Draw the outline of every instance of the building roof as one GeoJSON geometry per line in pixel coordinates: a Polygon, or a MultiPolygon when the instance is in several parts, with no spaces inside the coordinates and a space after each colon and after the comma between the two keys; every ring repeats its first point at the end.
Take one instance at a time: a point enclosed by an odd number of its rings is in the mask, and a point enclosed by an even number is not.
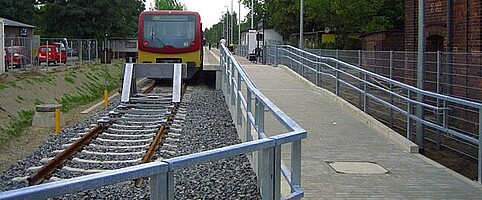
{"type": "Polygon", "coordinates": [[[7,26],[20,27],[31,28],[35,28],[35,26],[30,25],[15,21],[4,18],[0,18],[4,20],[4,25],[7,26]]]}

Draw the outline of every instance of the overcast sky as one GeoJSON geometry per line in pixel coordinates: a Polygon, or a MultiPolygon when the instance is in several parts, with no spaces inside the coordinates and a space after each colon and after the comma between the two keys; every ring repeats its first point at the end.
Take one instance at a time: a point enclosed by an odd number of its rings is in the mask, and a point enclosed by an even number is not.
{"type": "MultiPolygon", "coordinates": [[[[203,24],[203,28],[209,28],[213,25],[219,22],[219,21],[222,16],[223,12],[225,13],[227,9],[231,13],[231,2],[233,2],[233,11],[238,13],[238,0],[177,0],[182,4],[184,4],[188,11],[194,11],[198,12],[201,16],[201,20],[203,24]],[[224,7],[228,5],[228,8],[224,7]]],[[[244,16],[249,13],[248,8],[246,8],[241,3],[241,20],[244,20],[244,16]]],[[[146,8],[149,8],[154,0],[146,0],[146,8]]]]}

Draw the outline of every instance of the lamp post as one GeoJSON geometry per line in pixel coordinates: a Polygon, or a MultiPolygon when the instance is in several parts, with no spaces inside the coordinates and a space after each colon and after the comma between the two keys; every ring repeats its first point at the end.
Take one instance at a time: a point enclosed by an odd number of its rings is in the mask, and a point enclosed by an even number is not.
{"type": "Polygon", "coordinates": [[[254,27],[254,23],[253,25],[254,21],[254,0],[251,0],[251,29],[255,28],[254,27]]]}
{"type": "Polygon", "coordinates": [[[230,18],[231,17],[230,20],[231,18],[230,25],[230,35],[231,41],[230,39],[230,44],[231,44],[235,43],[231,40],[234,40],[233,33],[234,29],[233,31],[234,26],[233,23],[234,19],[233,19],[234,17],[232,15],[234,14],[233,7],[233,0],[231,0],[231,14],[230,18]]]}
{"type": "Polygon", "coordinates": [[[225,18],[225,14],[226,13],[222,12],[222,22],[223,24],[221,37],[225,37],[225,29],[226,31],[225,26],[225,20],[226,22],[225,18]]]}
{"type": "Polygon", "coordinates": [[[241,12],[240,14],[241,8],[240,10],[241,4],[241,0],[238,0],[238,46],[242,45],[241,44],[240,42],[241,38],[240,32],[241,24],[240,26],[241,20],[240,21],[241,16],[241,12]]]}
{"type": "Polygon", "coordinates": [[[226,9],[226,18],[227,16],[226,23],[226,35],[227,41],[231,42],[230,41],[229,34],[229,10],[228,6],[224,6],[226,9]]]}
{"type": "Polygon", "coordinates": [[[304,44],[303,31],[303,3],[304,5],[303,0],[300,0],[300,33],[299,48],[302,49],[304,48],[304,44]]]}

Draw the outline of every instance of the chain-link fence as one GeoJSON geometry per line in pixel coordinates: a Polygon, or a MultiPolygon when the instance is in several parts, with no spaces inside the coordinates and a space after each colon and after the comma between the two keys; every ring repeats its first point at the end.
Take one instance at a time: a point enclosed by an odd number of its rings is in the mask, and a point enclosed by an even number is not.
{"type": "Polygon", "coordinates": [[[97,62],[99,61],[99,51],[101,51],[101,46],[97,40],[93,39],[80,39],[58,38],[42,38],[33,36],[35,37],[5,37],[5,46],[4,50],[5,54],[4,58],[6,70],[13,70],[17,69],[24,70],[53,66],[70,65],[82,65],[97,62]]]}

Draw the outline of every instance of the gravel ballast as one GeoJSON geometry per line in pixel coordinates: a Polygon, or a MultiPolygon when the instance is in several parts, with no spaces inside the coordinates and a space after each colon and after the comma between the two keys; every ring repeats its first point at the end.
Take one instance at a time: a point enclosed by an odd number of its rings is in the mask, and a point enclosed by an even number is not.
{"type": "MultiPolygon", "coordinates": [[[[185,95],[182,103],[186,108],[186,113],[182,127],[175,140],[165,140],[169,144],[168,148],[160,147],[156,157],[161,158],[175,157],[240,143],[228,109],[225,104],[224,97],[221,91],[217,91],[201,86],[194,86],[189,88],[185,95]]],[[[260,199],[259,189],[257,187],[257,180],[245,154],[235,157],[182,169],[175,171],[174,179],[176,184],[175,199],[260,199]]],[[[0,174],[0,191],[11,190],[27,186],[27,180],[18,181],[13,179],[30,175],[34,171],[26,171],[27,168],[39,165],[41,159],[55,156],[54,150],[62,149],[61,145],[71,143],[70,139],[77,133],[86,131],[99,117],[104,115],[108,111],[103,111],[78,124],[64,129],[62,134],[53,136],[37,150],[29,156],[0,174]]],[[[150,199],[148,181],[144,181],[142,187],[133,187],[133,182],[126,182],[100,188],[54,198],[55,199],[150,199]]],[[[69,178],[69,172],[61,171],[61,178],[69,178]]],[[[73,177],[79,174],[71,173],[73,177]]]]}

